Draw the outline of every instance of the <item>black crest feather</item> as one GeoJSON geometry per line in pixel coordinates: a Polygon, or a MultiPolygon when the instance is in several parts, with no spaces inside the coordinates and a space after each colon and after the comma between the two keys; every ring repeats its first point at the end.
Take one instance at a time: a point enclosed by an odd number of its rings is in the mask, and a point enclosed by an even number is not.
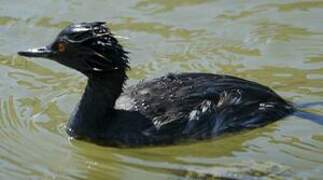
{"type": "Polygon", "coordinates": [[[87,63],[91,66],[97,70],[105,69],[109,67],[113,69],[128,69],[128,52],[124,50],[117,40],[113,35],[108,27],[107,27],[105,22],[93,22],[91,23],[86,23],[72,24],[67,27],[60,33],[58,37],[66,41],[71,44],[75,44],[79,45],[83,47],[87,47],[87,54],[91,55],[90,59],[87,63]]]}

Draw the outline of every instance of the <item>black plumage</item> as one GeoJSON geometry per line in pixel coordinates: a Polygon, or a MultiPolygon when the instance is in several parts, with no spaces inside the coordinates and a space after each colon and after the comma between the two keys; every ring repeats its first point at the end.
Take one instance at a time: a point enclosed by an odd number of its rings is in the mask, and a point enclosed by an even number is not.
{"type": "Polygon", "coordinates": [[[67,125],[67,132],[70,136],[91,141],[100,144],[116,146],[136,146],[169,144],[188,139],[202,139],[214,137],[227,132],[234,132],[263,126],[286,116],[294,111],[293,106],[287,102],[269,88],[254,82],[227,75],[218,75],[206,73],[191,73],[171,74],[158,78],[141,82],[136,85],[124,88],[124,84],[127,79],[126,71],[129,69],[127,53],[113,36],[113,35],[103,22],[95,22],[70,25],[62,31],[51,45],[42,48],[19,52],[20,55],[31,57],[46,57],[83,73],[88,77],[88,83],[80,102],[67,125]]]}

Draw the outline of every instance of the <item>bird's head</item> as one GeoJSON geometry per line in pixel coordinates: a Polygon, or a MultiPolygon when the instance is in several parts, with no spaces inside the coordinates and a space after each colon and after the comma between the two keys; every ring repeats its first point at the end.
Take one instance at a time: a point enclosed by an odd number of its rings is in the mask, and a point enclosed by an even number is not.
{"type": "Polygon", "coordinates": [[[117,71],[117,70],[126,71],[129,67],[127,53],[118,42],[104,22],[94,22],[92,23],[87,23],[73,24],[68,26],[60,32],[54,42],[47,46],[39,48],[35,48],[24,51],[19,51],[18,54],[27,57],[36,57],[47,58],[79,71],[87,75],[94,73],[117,71]]]}

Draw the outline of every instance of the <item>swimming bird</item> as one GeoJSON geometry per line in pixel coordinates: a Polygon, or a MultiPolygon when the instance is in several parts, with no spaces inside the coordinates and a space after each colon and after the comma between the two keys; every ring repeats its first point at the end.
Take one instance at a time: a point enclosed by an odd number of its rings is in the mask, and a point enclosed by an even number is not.
{"type": "Polygon", "coordinates": [[[47,46],[18,52],[20,56],[46,58],[81,72],[87,77],[87,84],[81,99],[67,124],[66,132],[70,136],[75,138],[93,142],[97,144],[110,146],[131,147],[174,144],[186,140],[201,140],[216,137],[226,133],[261,127],[285,117],[295,111],[293,105],[282,98],[271,89],[258,83],[232,76],[207,73],[171,73],[161,77],[143,81],[137,84],[124,88],[127,78],[126,71],[130,69],[128,54],[111,32],[105,22],[92,22],[73,24],[69,25],[59,33],[54,42],[47,46]]]}

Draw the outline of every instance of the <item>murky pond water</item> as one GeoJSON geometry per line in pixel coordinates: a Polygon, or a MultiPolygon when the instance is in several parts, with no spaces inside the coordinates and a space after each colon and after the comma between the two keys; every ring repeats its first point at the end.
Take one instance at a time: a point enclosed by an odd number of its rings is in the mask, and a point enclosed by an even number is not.
{"type": "MultiPolygon", "coordinates": [[[[295,116],[291,116],[263,128],[213,140],[175,146],[133,149],[121,149],[104,147],[69,139],[64,130],[64,126],[73,108],[78,101],[85,83],[85,78],[79,73],[44,59],[26,59],[15,55],[18,50],[43,45],[51,41],[61,29],[71,22],[106,20],[115,34],[121,36],[120,40],[130,53],[132,69],[129,73],[131,84],[145,78],[150,78],[171,72],[195,71],[231,74],[267,85],[289,100],[297,104],[323,101],[323,1],[253,0],[248,1],[236,0],[121,0],[116,1],[96,0],[91,1],[79,0],[32,0],[26,1],[10,0],[0,0],[0,179],[98,179],[191,179],[225,177],[230,178],[247,179],[261,177],[265,178],[282,179],[289,177],[297,179],[307,178],[320,179],[323,174],[323,126],[295,116]]],[[[323,105],[307,106],[308,111],[323,115],[323,105]]]]}

